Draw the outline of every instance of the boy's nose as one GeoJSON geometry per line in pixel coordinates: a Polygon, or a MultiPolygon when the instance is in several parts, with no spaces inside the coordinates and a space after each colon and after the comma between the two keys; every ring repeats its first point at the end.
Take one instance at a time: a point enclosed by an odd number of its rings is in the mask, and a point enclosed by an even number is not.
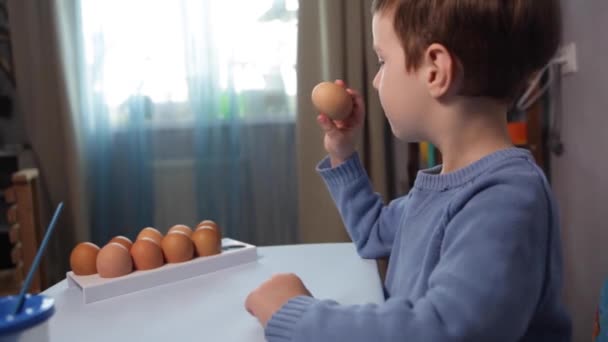
{"type": "Polygon", "coordinates": [[[373,86],[377,91],[378,89],[379,77],[379,73],[377,73],[374,78],[373,82],[373,86]]]}

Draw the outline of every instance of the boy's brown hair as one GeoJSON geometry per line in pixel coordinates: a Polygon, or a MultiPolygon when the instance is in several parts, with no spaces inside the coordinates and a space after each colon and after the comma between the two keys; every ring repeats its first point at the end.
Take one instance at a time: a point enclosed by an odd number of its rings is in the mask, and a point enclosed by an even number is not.
{"type": "Polygon", "coordinates": [[[531,75],[548,62],[558,49],[561,38],[561,9],[558,0],[374,0],[372,7],[373,14],[394,15],[394,29],[401,41],[405,52],[408,71],[420,66],[424,52],[428,46],[434,43],[442,44],[460,63],[464,70],[464,84],[461,95],[470,96],[486,96],[510,101],[525,85],[531,75]]]}

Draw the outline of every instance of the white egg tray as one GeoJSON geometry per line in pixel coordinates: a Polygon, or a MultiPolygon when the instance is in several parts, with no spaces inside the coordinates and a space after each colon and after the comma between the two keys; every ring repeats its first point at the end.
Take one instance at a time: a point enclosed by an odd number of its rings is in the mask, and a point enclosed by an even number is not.
{"type": "Polygon", "coordinates": [[[103,278],[98,275],[79,276],[71,272],[67,273],[68,286],[80,289],[85,303],[91,303],[175,282],[218,271],[224,269],[257,261],[257,251],[256,246],[227,238],[223,238],[222,243],[222,253],[217,255],[205,257],[198,257],[187,262],[172,264],[166,264],[157,269],[141,271],[135,271],[125,276],[114,278],[103,278]],[[231,248],[231,246],[244,246],[240,248],[231,248]]]}

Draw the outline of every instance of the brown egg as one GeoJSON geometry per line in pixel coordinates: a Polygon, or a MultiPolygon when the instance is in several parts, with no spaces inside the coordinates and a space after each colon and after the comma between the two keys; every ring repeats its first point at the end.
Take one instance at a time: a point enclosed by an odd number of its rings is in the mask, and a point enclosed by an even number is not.
{"type": "Polygon", "coordinates": [[[188,226],[179,224],[174,226],[169,229],[168,233],[170,233],[177,230],[178,231],[180,231],[184,233],[190,237],[192,234],[192,229],[189,227],[188,226]]]}
{"type": "Polygon", "coordinates": [[[147,227],[142,230],[138,235],[136,240],[138,240],[145,237],[151,238],[160,246],[163,235],[156,229],[151,227],[147,227]]]}
{"type": "Polygon", "coordinates": [[[222,236],[220,227],[213,221],[209,220],[204,220],[198,224],[196,230],[203,229],[214,229],[218,233],[220,241],[222,236]]]}
{"type": "Polygon", "coordinates": [[[202,226],[202,227],[193,233],[192,240],[195,246],[196,250],[198,256],[209,256],[219,254],[221,253],[221,240],[219,234],[216,230],[202,226]]]}
{"type": "Polygon", "coordinates": [[[137,240],[133,245],[130,251],[134,264],[136,270],[148,270],[158,268],[164,264],[163,254],[161,248],[153,239],[144,237],[144,238],[137,240]]]}
{"type": "Polygon", "coordinates": [[[108,244],[101,249],[98,254],[96,264],[99,275],[103,278],[113,278],[126,275],[132,272],[133,268],[133,263],[129,251],[120,243],[113,242],[108,244]]]}
{"type": "Polygon", "coordinates": [[[97,273],[96,259],[100,249],[97,245],[89,242],[84,242],[77,245],[72,251],[70,257],[70,265],[73,272],[77,275],[90,275],[97,273]]]}
{"type": "Polygon", "coordinates": [[[333,120],[344,120],[351,114],[353,107],[353,100],[351,96],[344,87],[331,82],[322,82],[315,87],[312,92],[312,102],[318,111],[325,114],[333,120]]]}
{"type": "Polygon", "coordinates": [[[216,222],[215,222],[211,220],[204,220],[197,224],[197,229],[202,226],[206,226],[211,227],[219,231],[220,231],[220,229],[216,222]]]}
{"type": "Polygon", "coordinates": [[[129,249],[131,248],[133,243],[129,238],[122,236],[117,236],[112,239],[108,242],[110,243],[114,242],[119,243],[125,247],[125,248],[129,249]]]}
{"type": "Polygon", "coordinates": [[[173,231],[165,236],[162,240],[161,245],[163,253],[165,258],[168,263],[178,263],[188,261],[193,258],[194,248],[192,241],[188,235],[182,232],[178,231],[173,231]]]}

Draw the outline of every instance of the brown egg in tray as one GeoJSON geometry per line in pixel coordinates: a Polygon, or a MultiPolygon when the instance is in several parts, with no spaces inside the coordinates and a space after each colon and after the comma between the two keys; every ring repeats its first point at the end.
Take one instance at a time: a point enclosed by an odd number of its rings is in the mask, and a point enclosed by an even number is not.
{"type": "Polygon", "coordinates": [[[204,220],[192,229],[185,225],[175,225],[168,230],[166,236],[155,228],[147,227],[141,230],[134,242],[123,236],[114,237],[105,245],[101,247],[89,242],[79,243],[72,251],[70,258],[71,271],[67,273],[68,286],[80,289],[85,303],[91,303],[206,274],[258,260],[256,246],[227,238],[222,238],[221,229],[214,221],[204,220]]]}

